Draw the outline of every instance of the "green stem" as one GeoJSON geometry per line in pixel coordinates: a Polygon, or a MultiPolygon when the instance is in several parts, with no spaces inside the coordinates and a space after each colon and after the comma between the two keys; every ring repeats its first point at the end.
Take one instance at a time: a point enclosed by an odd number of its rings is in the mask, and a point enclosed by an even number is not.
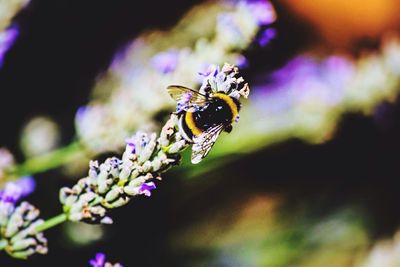
{"type": "Polygon", "coordinates": [[[36,227],[36,231],[39,232],[41,232],[53,227],[66,221],[67,219],[67,215],[64,213],[63,213],[47,220],[41,224],[36,227]]]}
{"type": "Polygon", "coordinates": [[[8,177],[18,177],[26,175],[30,175],[38,173],[61,166],[62,165],[71,161],[77,157],[82,148],[78,142],[74,142],[66,146],[50,152],[46,154],[31,158],[26,160],[24,163],[17,165],[8,172],[8,177]]]}
{"type": "Polygon", "coordinates": [[[0,250],[6,249],[5,248],[7,244],[6,240],[0,240],[0,250]]]}

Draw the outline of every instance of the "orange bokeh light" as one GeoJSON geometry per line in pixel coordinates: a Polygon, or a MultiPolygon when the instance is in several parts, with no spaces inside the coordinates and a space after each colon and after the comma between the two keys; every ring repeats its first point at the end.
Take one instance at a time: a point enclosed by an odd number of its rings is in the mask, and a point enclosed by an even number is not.
{"type": "Polygon", "coordinates": [[[399,14],[400,8],[400,1],[396,0],[303,0],[283,0],[281,3],[288,9],[315,26],[321,37],[335,46],[340,47],[347,47],[353,44],[362,38],[378,38],[385,32],[399,28],[400,18],[399,14]]]}

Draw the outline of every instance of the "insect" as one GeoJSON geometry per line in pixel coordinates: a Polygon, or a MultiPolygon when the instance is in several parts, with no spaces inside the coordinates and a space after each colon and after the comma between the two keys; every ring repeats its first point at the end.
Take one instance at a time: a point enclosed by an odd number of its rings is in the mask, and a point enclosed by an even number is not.
{"type": "Polygon", "coordinates": [[[195,164],[199,163],[207,155],[222,131],[231,132],[232,128],[232,123],[238,119],[238,115],[241,105],[239,101],[235,98],[222,92],[207,93],[203,94],[187,87],[175,85],[171,85],[166,89],[173,99],[177,101],[177,112],[179,120],[179,131],[183,137],[189,142],[193,143],[192,149],[191,162],[195,164]]]}

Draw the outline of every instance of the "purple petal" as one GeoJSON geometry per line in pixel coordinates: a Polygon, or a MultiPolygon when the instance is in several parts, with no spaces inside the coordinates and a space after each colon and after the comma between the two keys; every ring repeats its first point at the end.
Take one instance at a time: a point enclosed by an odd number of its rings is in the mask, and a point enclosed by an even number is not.
{"type": "Polygon", "coordinates": [[[91,259],[89,262],[92,266],[93,267],[103,267],[105,263],[105,254],[103,253],[96,253],[95,259],[91,259]]]}
{"type": "Polygon", "coordinates": [[[154,190],[156,187],[154,182],[149,182],[147,183],[143,183],[140,188],[139,191],[140,194],[143,194],[149,197],[151,196],[151,190],[154,190]]]}
{"type": "Polygon", "coordinates": [[[218,73],[219,71],[219,67],[216,65],[212,64],[208,66],[205,72],[201,73],[198,73],[201,75],[206,77],[211,75],[211,76],[215,77],[218,73]]]}
{"type": "Polygon", "coordinates": [[[136,149],[136,141],[137,141],[135,136],[133,136],[131,137],[126,139],[125,141],[127,145],[126,146],[126,152],[127,150],[130,154],[134,154],[136,149]]]}
{"type": "Polygon", "coordinates": [[[6,53],[15,41],[19,33],[18,27],[14,26],[2,32],[0,32],[0,67],[2,66],[5,53],[6,53]]]}

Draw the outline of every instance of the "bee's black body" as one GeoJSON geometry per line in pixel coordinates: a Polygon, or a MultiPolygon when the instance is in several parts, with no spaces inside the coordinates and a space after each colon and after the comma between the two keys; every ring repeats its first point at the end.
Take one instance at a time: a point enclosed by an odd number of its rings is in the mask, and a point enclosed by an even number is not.
{"type": "Polygon", "coordinates": [[[216,94],[216,96],[210,98],[208,105],[202,109],[198,111],[190,112],[192,111],[183,111],[181,118],[181,124],[184,131],[188,140],[191,141],[194,135],[198,135],[210,128],[219,125],[223,125],[224,131],[230,132],[232,123],[235,119],[237,115],[240,108],[240,102],[234,98],[221,94],[216,94]]]}
{"type": "Polygon", "coordinates": [[[229,132],[232,130],[232,123],[238,119],[240,106],[238,99],[234,94],[228,94],[224,91],[209,90],[203,94],[186,87],[177,85],[170,85],[167,89],[172,98],[177,101],[177,109],[176,113],[179,119],[179,124],[178,126],[180,135],[188,142],[192,143],[192,149],[191,162],[196,165],[207,155],[222,131],[229,132]],[[212,94],[208,92],[213,91],[212,94]]]}

